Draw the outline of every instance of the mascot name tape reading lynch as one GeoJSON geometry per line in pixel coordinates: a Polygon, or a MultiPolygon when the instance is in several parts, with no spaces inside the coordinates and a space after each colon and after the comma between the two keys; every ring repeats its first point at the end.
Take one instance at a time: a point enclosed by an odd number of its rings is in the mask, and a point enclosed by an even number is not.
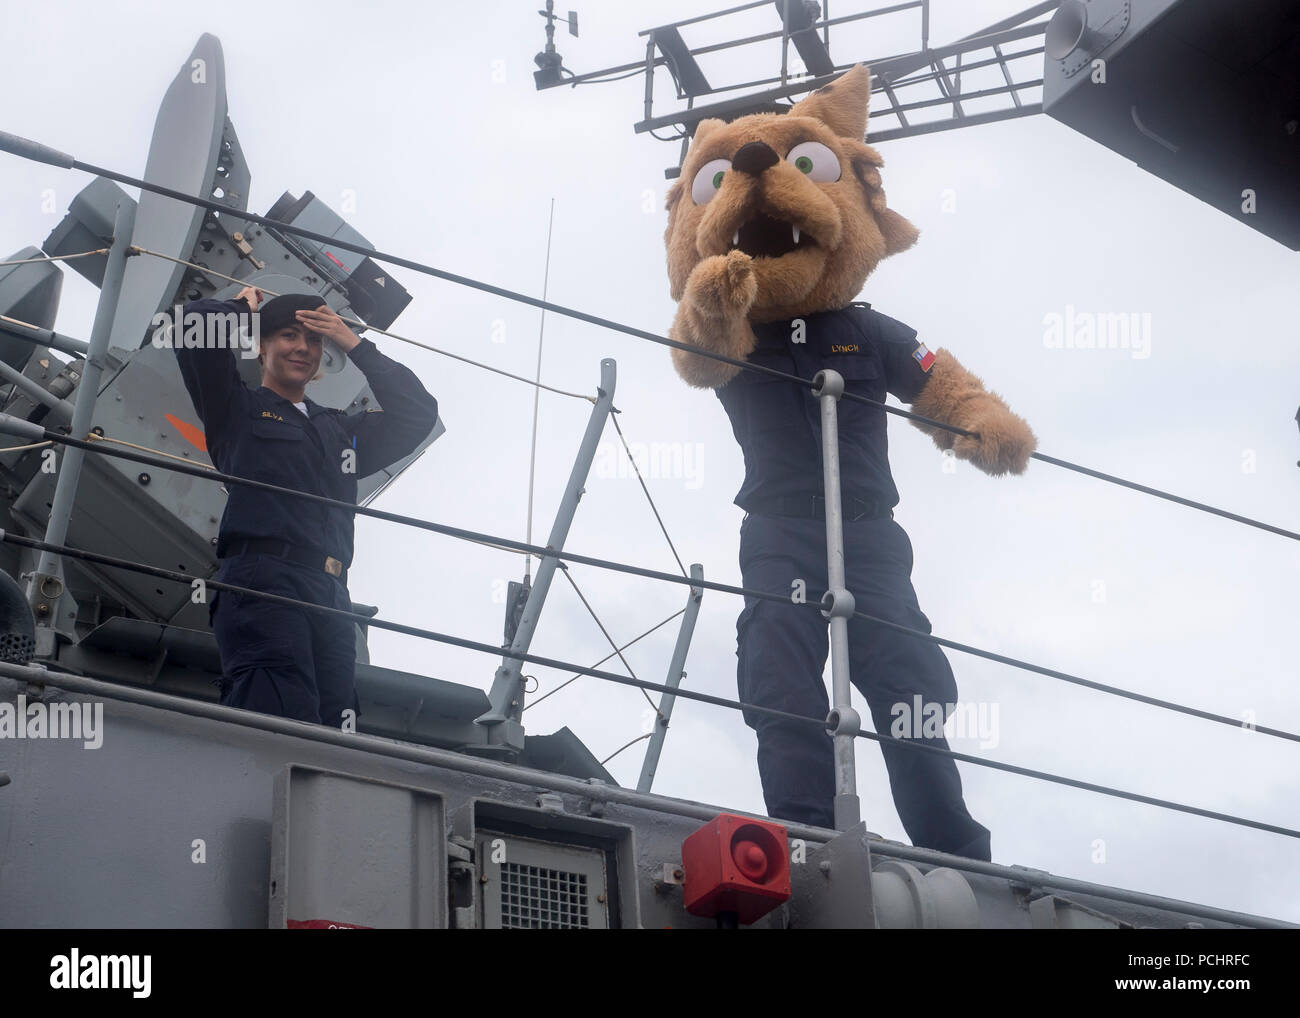
{"type": "MultiPolygon", "coordinates": [[[[668,193],[667,262],[672,297],[680,303],[669,336],[680,342],[810,379],[823,367],[841,373],[847,390],[883,402],[889,391],[924,417],[978,433],[970,438],[918,424],[940,446],[992,475],[1023,472],[1037,443],[1031,429],[945,349],[928,350],[912,329],[854,300],[879,261],[915,244],[918,230],[886,205],[879,154],[865,142],[871,72],[861,64],[786,112],[700,122],[679,178],[668,193]]],[[[746,478],[735,500],[748,514],[741,528],[740,563],[745,587],[788,594],[799,579],[810,592],[828,588],[819,405],[809,388],[673,349],[673,366],[689,385],[716,390],[743,451],[746,478]]],[[[899,499],[888,464],[885,412],[877,407],[842,399],[838,405],[846,580],[859,611],[927,633],[931,630],[911,585],[912,545],[891,512],[899,499]]],[[[737,624],[740,699],[804,716],[823,717],[830,711],[823,676],[828,647],[827,623],[820,611],[748,598],[737,624]]],[[[880,733],[890,733],[898,704],[938,704],[946,717],[956,706],[957,688],[950,666],[937,644],[859,619],[849,619],[850,671],[880,733]]],[[[967,812],[955,763],[948,757],[883,744],[882,748],[900,821],[915,845],[990,860],[990,833],[967,812]]],[[[813,726],[746,714],[758,737],[758,765],[768,811],[773,818],[833,827],[834,766],[831,736],[813,726]]],[[[943,734],[907,731],[900,735],[944,748],[943,734]]]]}

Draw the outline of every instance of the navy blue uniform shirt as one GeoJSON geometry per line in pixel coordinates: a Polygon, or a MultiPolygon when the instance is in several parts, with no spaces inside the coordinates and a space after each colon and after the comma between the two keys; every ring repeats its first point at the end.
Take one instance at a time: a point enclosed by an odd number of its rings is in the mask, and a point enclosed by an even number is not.
{"type": "MultiPolygon", "coordinates": [[[[845,378],[845,390],[884,403],[887,391],[911,405],[929,380],[930,360],[914,329],[871,309],[869,304],[857,303],[842,309],[803,317],[803,342],[792,342],[796,333],[794,320],[753,326],[758,343],[748,361],[810,379],[821,369],[834,369],[845,378]]],[[[734,501],[748,512],[766,512],[773,499],[823,495],[820,406],[811,388],[743,369],[733,380],[716,390],[744,454],[745,480],[734,501]]],[[[889,468],[885,411],[841,398],[837,406],[842,498],[856,497],[885,509],[895,507],[899,497],[889,468]]]]}
{"type": "MultiPolygon", "coordinates": [[[[362,372],[383,410],[349,414],[304,399],[309,413],[305,416],[293,403],[264,386],[251,390],[239,378],[234,352],[225,347],[184,349],[180,342],[181,329],[174,329],[175,349],[183,380],[205,429],[207,449],[214,466],[222,472],[356,503],[358,478],[377,472],[412,452],[433,429],[437,419],[437,403],[409,369],[380,353],[370,340],[364,339],[347,355],[362,372]],[[344,450],[355,450],[355,472],[345,470],[344,450]]],[[[346,570],[352,562],[354,514],[346,510],[232,484],[220,526],[216,553],[220,558],[238,538],[274,539],[308,547],[338,559],[346,570]]],[[[205,299],[186,303],[183,314],[248,314],[246,302],[205,299]]]]}

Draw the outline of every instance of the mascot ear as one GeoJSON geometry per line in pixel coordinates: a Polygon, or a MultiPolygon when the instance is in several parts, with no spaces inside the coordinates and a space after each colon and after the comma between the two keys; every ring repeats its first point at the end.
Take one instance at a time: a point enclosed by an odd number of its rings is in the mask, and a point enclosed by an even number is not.
{"type": "Polygon", "coordinates": [[[919,230],[902,216],[888,208],[880,174],[878,168],[883,166],[883,160],[875,148],[860,142],[846,142],[845,149],[855,173],[863,187],[867,203],[875,218],[885,243],[887,255],[895,254],[914,246],[919,236],[919,230]]]}
{"type": "Polygon", "coordinates": [[[725,121],[715,118],[707,118],[698,122],[693,135],[692,146],[704,140],[709,134],[718,129],[725,126],[725,121]]]}
{"type": "Polygon", "coordinates": [[[860,141],[865,137],[869,105],[871,74],[866,64],[858,64],[833,82],[811,93],[788,111],[787,116],[807,116],[820,120],[841,137],[860,141]]]}
{"type": "MultiPolygon", "coordinates": [[[[919,230],[902,216],[889,208],[874,212],[877,222],[886,243],[886,253],[890,255],[898,253],[913,246],[919,237],[919,230]]],[[[883,205],[883,192],[881,197],[883,205]]]]}

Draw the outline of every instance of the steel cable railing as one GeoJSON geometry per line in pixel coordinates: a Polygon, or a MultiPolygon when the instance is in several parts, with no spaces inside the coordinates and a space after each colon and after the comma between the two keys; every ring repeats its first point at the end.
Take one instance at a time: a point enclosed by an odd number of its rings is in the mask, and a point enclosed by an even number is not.
{"type": "MultiPolygon", "coordinates": [[[[81,160],[68,154],[0,130],[0,150],[66,169],[77,169],[244,221],[258,224],[367,257],[545,310],[599,327],[798,384],[812,390],[819,387],[815,379],[806,379],[683,343],[643,330],[409,259],[245,211],[231,205],[188,194],[81,160]]],[[[1063,459],[1035,452],[1032,458],[1262,530],[1300,541],[1300,533],[1082,466],[1063,459]]],[[[979,439],[978,434],[847,391],[841,398],[877,407],[885,412],[955,434],[979,439]]]]}
{"type": "MultiPolygon", "coordinates": [[[[784,604],[792,604],[790,596],[749,589],[719,582],[683,576],[565,550],[552,549],[334,499],[317,494],[232,475],[201,466],[174,462],[123,449],[107,448],[103,440],[82,440],[0,413],[0,430],[53,442],[195,476],[271,492],[508,551],[514,551],[636,575],[691,587],[697,587],[784,604]]],[[[1240,720],[1127,690],[941,637],[855,610],[853,617],[958,651],[1137,702],[1237,728],[1246,727],[1240,720]]],[[[1300,734],[1264,726],[1250,725],[1255,732],[1300,743],[1300,734]]],[[[811,601],[799,606],[820,610],[820,603],[811,601]]]]}
{"type": "MultiPolygon", "coordinates": [[[[313,612],[351,619],[364,625],[495,655],[502,655],[549,667],[578,672],[620,684],[669,693],[679,697],[826,729],[826,720],[621,675],[529,653],[523,653],[433,631],[214,580],[208,580],[188,574],[40,541],[0,530],[0,542],[53,553],[109,567],[122,569],[191,585],[196,579],[219,591],[236,593],[313,612]]],[[[855,736],[893,747],[943,755],[955,760],[1210,819],[1299,839],[1300,831],[1279,826],[1102,785],[969,755],[911,740],[860,731],[855,736]]],[[[784,601],[784,595],[762,595],[784,601]]]]}

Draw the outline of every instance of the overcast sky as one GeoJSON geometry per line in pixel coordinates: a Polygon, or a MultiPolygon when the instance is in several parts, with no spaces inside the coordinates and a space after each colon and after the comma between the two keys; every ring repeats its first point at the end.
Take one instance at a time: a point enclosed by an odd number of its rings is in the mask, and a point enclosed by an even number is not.
{"type": "MultiPolygon", "coordinates": [[[[253,172],[249,209],[264,213],[282,192],[310,190],[337,210],[354,193],[350,222],[378,248],[540,297],[549,206],[556,201],[549,299],[663,335],[673,318],[663,254],[665,171],[679,149],[631,130],[642,114],[643,79],[535,92],[532,58],[545,41],[537,2],[272,4],[4,4],[3,128],[128,174],[142,173],[159,100],[202,31],[218,34],[225,50],[230,114],[253,172]]],[[[889,203],[921,228],[919,245],[880,267],[860,297],[958,357],[1035,427],[1041,451],[1295,530],[1300,489],[1295,255],[1062,125],[1043,116],[882,144],[889,203]],[[1046,318],[1078,312],[1150,315],[1146,349],[1053,349],[1044,340],[1046,318]]],[[[1035,461],[1023,477],[992,479],[963,463],[951,470],[927,437],[891,417],[891,462],[902,500],[895,514],[915,545],[914,587],[936,634],[1128,689],[1300,732],[1295,640],[1297,545],[1285,539],[1035,461]]],[[[962,698],[997,720],[996,739],[953,738],[956,750],[1285,826],[1300,827],[1297,745],[1144,706],[950,651],[962,698]]],[[[961,764],[969,810],[992,831],[994,861],[1300,922],[1299,843],[1284,837],[961,764]]],[[[647,480],[679,552],[715,580],[739,584],[737,492],[743,464],[720,403],[678,380],[664,348],[548,314],[541,376],[549,385],[594,393],[603,356],[617,359],[619,418],[629,442],[675,450],[683,466],[647,480]]],[[[410,364],[438,399],[448,432],[379,500],[381,508],[519,539],[525,538],[532,387],[379,337],[380,348],[410,364]]],[[[351,594],[391,619],[496,644],[501,642],[504,582],[522,576],[521,557],[360,519],[351,594]]],[[[528,376],[537,362],[538,311],[398,268],[414,299],[393,330],[528,376]]],[[[763,812],[753,735],[734,711],[678,700],[655,791],[736,809],[763,812]]],[[[611,426],[570,535],[569,550],[671,571],[676,566],[635,479],[617,470],[611,426]]],[[[641,732],[647,704],[639,691],[584,677],[524,716],[530,732],[569,726],[601,759],[641,732]]],[[[638,31],[714,8],[709,3],[580,1],[581,38],[556,33],[567,66],[580,73],[640,58],[638,31]]],[[[88,177],[0,155],[2,253],[44,240],[88,177]],[[42,212],[41,193],[53,187],[57,211],[42,212]]],[[[683,607],[685,588],[576,565],[571,574],[620,644],[683,607]]],[[[588,415],[588,403],[542,393],[533,540],[544,543],[588,415]]],[[[734,698],[736,597],[707,592],[687,665],[689,688],[734,698]]],[[[374,662],[488,689],[499,658],[376,631],[370,645],[374,662]]],[[[568,584],[556,577],[533,652],[591,665],[610,648],[568,584]]],[[[917,49],[920,18],[907,12],[831,38],[836,60],[869,59],[917,49]]],[[[930,42],[941,45],[1030,5],[1022,0],[934,0],[930,42]]],[[[869,828],[904,842],[877,747],[860,742],[857,777],[869,828]]],[[[775,42],[704,66],[718,83],[766,77],[780,69],[775,42]]],[[[98,290],[67,271],[57,330],[88,338],[98,290]]],[[[675,621],[627,652],[638,677],[663,682],[676,633],[675,621]]],[[[776,27],[767,8],[686,33],[693,46],[776,27]]],[[[622,785],[636,785],[644,742],[607,765],[622,785]]],[[[530,665],[544,693],[569,676],[530,665]]],[[[661,75],[656,111],[677,108],[661,75]]]]}

